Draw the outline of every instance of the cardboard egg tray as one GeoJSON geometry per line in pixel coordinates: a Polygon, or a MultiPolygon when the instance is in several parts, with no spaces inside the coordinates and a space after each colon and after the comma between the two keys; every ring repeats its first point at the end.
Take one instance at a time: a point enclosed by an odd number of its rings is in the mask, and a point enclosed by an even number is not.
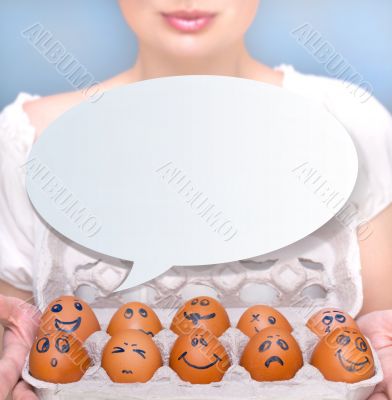
{"type": "Polygon", "coordinates": [[[241,354],[249,339],[242,332],[234,327],[245,308],[229,308],[228,310],[232,326],[220,338],[230,357],[232,365],[224,376],[221,382],[202,385],[197,385],[182,381],[168,365],[170,352],[177,335],[168,329],[174,312],[162,309],[155,309],[165,328],[153,338],[161,352],[164,365],[158,369],[152,379],[148,383],[122,384],[113,383],[100,365],[102,350],[110,337],[104,330],[115,309],[109,309],[97,311],[103,330],[95,333],[84,343],[94,363],[79,382],[68,384],[53,384],[37,380],[29,374],[28,359],[23,372],[23,378],[36,388],[40,399],[109,399],[107,400],[156,398],[163,399],[212,399],[216,400],[231,399],[312,399],[321,399],[336,400],[340,399],[365,400],[372,392],[376,384],[383,380],[379,359],[373,349],[376,373],[371,379],[353,384],[327,381],[317,369],[308,363],[318,339],[305,325],[305,321],[300,308],[278,308],[286,317],[294,327],[293,335],[297,340],[303,352],[304,364],[293,379],[287,381],[267,382],[258,382],[253,380],[245,369],[239,365],[241,354]]]}

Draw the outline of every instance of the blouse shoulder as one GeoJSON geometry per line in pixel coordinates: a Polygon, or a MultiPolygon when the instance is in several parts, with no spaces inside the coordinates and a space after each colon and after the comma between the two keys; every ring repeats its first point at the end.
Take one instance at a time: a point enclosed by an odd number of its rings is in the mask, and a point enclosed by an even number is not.
{"type": "Polygon", "coordinates": [[[13,150],[19,153],[26,155],[31,148],[34,141],[35,133],[35,128],[31,123],[28,115],[24,110],[23,105],[27,102],[39,98],[40,96],[22,92],[17,95],[16,99],[2,110],[0,114],[0,141],[1,145],[0,148],[7,148],[7,152],[13,150]]]}
{"type": "Polygon", "coordinates": [[[370,220],[392,203],[392,117],[389,111],[369,92],[364,91],[361,87],[352,83],[332,78],[300,73],[290,66],[280,66],[285,73],[284,87],[289,90],[315,101],[321,102],[326,108],[346,129],[353,141],[357,151],[359,163],[358,178],[350,200],[358,211],[358,225],[370,220]]]}

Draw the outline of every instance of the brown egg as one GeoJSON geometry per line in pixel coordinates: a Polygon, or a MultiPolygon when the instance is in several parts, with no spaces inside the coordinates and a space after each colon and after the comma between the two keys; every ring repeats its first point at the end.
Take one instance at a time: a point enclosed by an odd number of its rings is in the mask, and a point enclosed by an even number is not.
{"type": "Polygon", "coordinates": [[[174,317],[170,329],[178,335],[188,334],[191,333],[193,329],[201,328],[212,333],[214,335],[218,337],[222,335],[230,326],[230,323],[228,315],[226,311],[218,301],[210,297],[203,296],[194,298],[186,302],[178,311],[174,317]]]}
{"type": "Polygon", "coordinates": [[[337,328],[342,327],[349,327],[353,328],[358,329],[357,325],[353,318],[345,312],[335,308],[326,308],[321,310],[316,313],[309,319],[307,323],[307,327],[320,338],[328,334],[337,328]]]}
{"type": "Polygon", "coordinates": [[[81,342],[72,335],[63,333],[58,331],[55,331],[44,335],[38,336],[34,343],[30,352],[29,361],[29,366],[30,374],[37,379],[53,383],[61,384],[79,381],[91,364],[91,361],[86,350],[82,346],[81,342]]]}
{"type": "Polygon", "coordinates": [[[138,330],[125,330],[113,335],[104,348],[102,358],[102,366],[105,370],[112,381],[119,383],[125,383],[146,382],[150,380],[158,368],[162,366],[162,360],[160,352],[158,348],[150,336],[138,330]]]}
{"type": "Polygon", "coordinates": [[[191,334],[180,336],[176,341],[170,355],[170,366],[179,376],[183,380],[195,384],[207,384],[213,382],[217,382],[221,380],[224,374],[230,366],[230,361],[225,349],[216,337],[209,332],[199,329],[195,329],[191,334]]]}
{"type": "Polygon", "coordinates": [[[158,333],[162,328],[161,322],[155,312],[145,304],[137,302],[131,302],[122,306],[112,317],[108,327],[107,331],[111,336],[123,330],[130,329],[137,329],[152,337],[158,333]]]}
{"type": "Polygon", "coordinates": [[[318,368],[327,380],[341,382],[354,383],[371,378],[375,374],[374,361],[372,351],[366,339],[357,329],[340,327],[322,338],[316,347],[312,355],[311,364],[318,368]]]}
{"type": "Polygon", "coordinates": [[[303,365],[303,359],[301,350],[298,344],[292,335],[285,330],[272,327],[266,328],[252,337],[245,348],[240,361],[240,365],[244,367],[250,374],[253,379],[257,381],[271,381],[288,380],[294,377],[297,372],[303,365]]]}
{"type": "Polygon", "coordinates": [[[50,303],[44,312],[41,318],[39,333],[41,336],[48,332],[59,331],[68,334],[72,334],[82,342],[86,339],[93,333],[101,329],[98,321],[93,311],[89,305],[83,301],[73,296],[63,296],[56,299],[50,303]]]}
{"type": "Polygon", "coordinates": [[[292,332],[292,327],[286,318],[279,312],[273,308],[268,306],[262,305],[256,305],[247,309],[242,315],[238,322],[237,327],[239,329],[245,334],[250,337],[252,337],[263,329],[270,327],[274,327],[279,328],[292,332]]]}

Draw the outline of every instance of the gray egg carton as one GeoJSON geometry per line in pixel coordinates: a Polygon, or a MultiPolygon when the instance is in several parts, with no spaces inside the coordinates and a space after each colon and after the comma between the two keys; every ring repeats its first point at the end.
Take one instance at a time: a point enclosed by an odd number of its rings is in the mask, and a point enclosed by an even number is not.
{"type": "MultiPolygon", "coordinates": [[[[165,310],[157,310],[158,314],[164,322],[164,328],[154,339],[161,352],[164,365],[158,369],[153,377],[147,384],[116,384],[111,381],[101,366],[100,362],[103,348],[110,337],[105,331],[98,331],[90,337],[85,344],[94,365],[89,369],[80,382],[68,384],[52,384],[36,380],[29,374],[27,362],[23,374],[23,378],[35,387],[41,399],[112,399],[141,400],[146,398],[173,399],[212,399],[216,400],[248,398],[257,399],[323,399],[336,400],[340,399],[365,400],[371,393],[375,385],[382,380],[382,373],[378,359],[375,356],[376,374],[371,379],[354,384],[339,383],[326,381],[318,370],[309,363],[310,356],[319,339],[304,325],[303,317],[300,310],[291,309],[280,309],[294,326],[293,334],[300,345],[304,359],[304,365],[292,380],[275,382],[257,382],[252,379],[247,371],[238,364],[243,350],[249,339],[242,332],[235,328],[230,328],[219,338],[229,354],[232,365],[220,382],[203,385],[195,385],[182,381],[178,376],[168,365],[170,352],[177,335],[168,329],[171,321],[163,319],[169,315],[165,310]]],[[[243,309],[227,309],[234,327],[243,309]]]]}
{"type": "Polygon", "coordinates": [[[323,307],[340,307],[355,317],[361,308],[362,296],[359,250],[355,234],[348,225],[342,229],[342,221],[334,219],[308,237],[284,249],[248,260],[210,266],[194,267],[174,267],[158,278],[134,289],[119,293],[111,293],[125,277],[132,264],[95,254],[71,243],[65,238],[49,229],[45,233],[38,263],[35,298],[42,310],[55,297],[66,294],[75,294],[83,298],[92,305],[104,329],[115,311],[120,305],[129,301],[144,301],[155,309],[166,328],[154,338],[162,353],[164,364],[149,382],[144,384],[114,384],[100,366],[101,350],[109,338],[104,330],[91,336],[85,345],[94,363],[80,382],[64,385],[57,385],[39,381],[29,375],[27,360],[22,377],[35,387],[40,399],[56,400],[61,399],[85,400],[108,399],[143,399],[147,398],[172,399],[269,399],[302,400],[307,399],[344,400],[365,400],[371,393],[378,382],[382,381],[383,375],[378,357],[374,351],[376,374],[371,379],[354,384],[332,382],[325,380],[319,371],[309,364],[310,355],[318,341],[317,337],[306,328],[305,323],[312,314],[323,307]],[[168,367],[168,357],[176,335],[168,329],[171,319],[178,308],[185,300],[198,295],[215,296],[227,309],[233,326],[220,338],[232,361],[232,365],[221,382],[205,385],[192,385],[179,379],[176,373],[168,367]],[[235,326],[242,312],[252,304],[269,304],[284,313],[294,328],[294,334],[303,352],[304,365],[292,380],[278,382],[255,382],[245,369],[238,365],[239,358],[248,339],[235,326]]]}

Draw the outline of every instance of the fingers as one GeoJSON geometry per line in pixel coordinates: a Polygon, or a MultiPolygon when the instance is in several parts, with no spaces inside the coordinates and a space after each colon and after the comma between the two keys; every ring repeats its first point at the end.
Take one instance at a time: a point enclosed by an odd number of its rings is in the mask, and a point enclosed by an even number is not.
{"type": "Polygon", "coordinates": [[[22,300],[17,298],[0,295],[0,323],[11,330],[16,336],[28,346],[30,346],[35,337],[36,331],[38,327],[40,319],[40,312],[36,307],[22,300]]]}
{"type": "Polygon", "coordinates": [[[38,398],[34,392],[30,385],[23,381],[19,381],[15,387],[12,393],[12,400],[38,400],[38,398]]]}

